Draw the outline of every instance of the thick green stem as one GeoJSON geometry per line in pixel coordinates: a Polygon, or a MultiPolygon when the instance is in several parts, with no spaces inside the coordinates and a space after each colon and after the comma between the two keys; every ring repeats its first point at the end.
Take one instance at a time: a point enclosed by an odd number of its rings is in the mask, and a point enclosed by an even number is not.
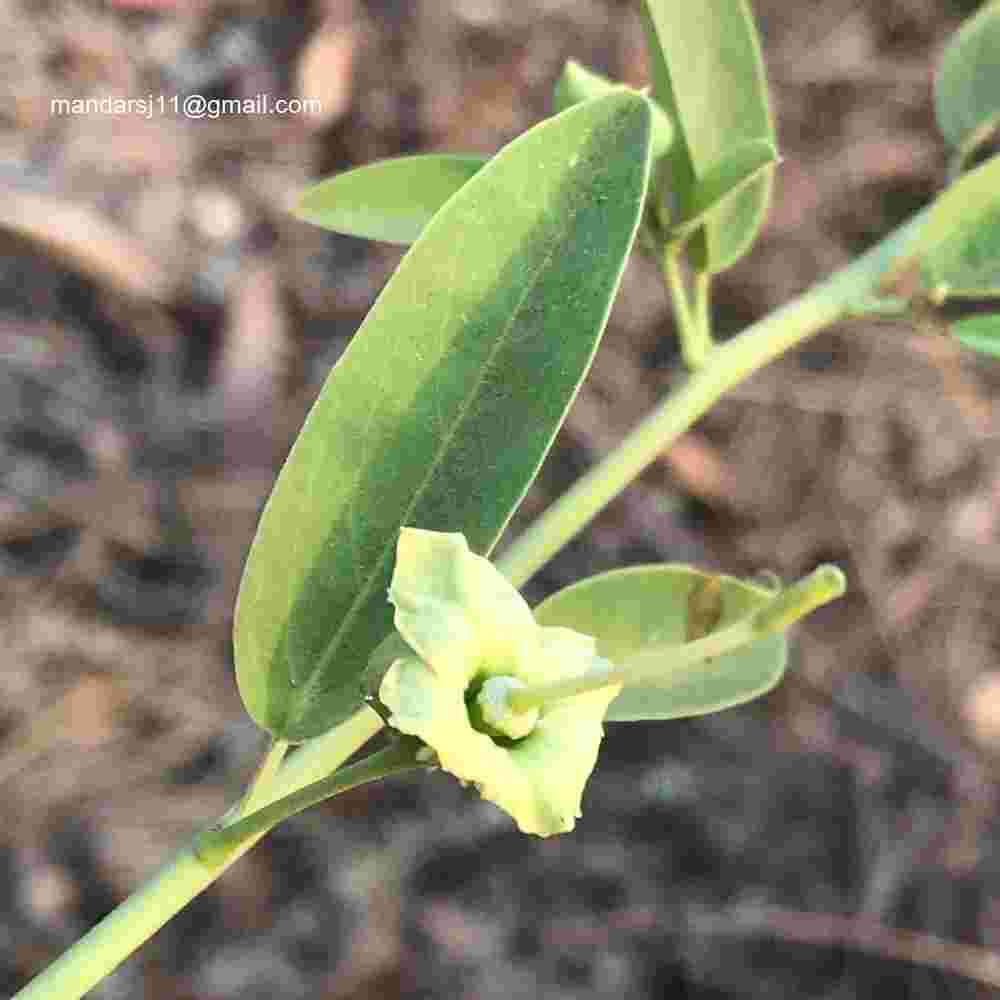
{"type": "Polygon", "coordinates": [[[593,519],[596,515],[733,386],[811,336],[877,295],[879,281],[893,260],[902,255],[926,219],[925,211],[838,273],[756,323],[734,339],[713,349],[709,363],[693,373],[678,391],[658,406],[614,451],[579,480],[516,539],[497,561],[497,566],[516,587],[522,585],[593,519]]]}
{"type": "MultiPolygon", "coordinates": [[[[266,831],[243,842],[222,858],[207,863],[194,852],[194,843],[183,849],[146,883],[16,995],[15,1000],[77,1000],[105,977],[252,846],[266,831]]],[[[382,720],[366,706],[341,725],[305,745],[285,763],[271,781],[259,785],[257,800],[267,805],[330,774],[349,756],[366,743],[382,726],[382,720]]]]}

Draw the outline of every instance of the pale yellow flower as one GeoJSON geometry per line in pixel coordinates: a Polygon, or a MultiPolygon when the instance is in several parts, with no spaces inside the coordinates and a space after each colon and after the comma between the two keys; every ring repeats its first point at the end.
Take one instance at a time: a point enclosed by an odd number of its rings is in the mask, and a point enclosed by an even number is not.
{"type": "Polygon", "coordinates": [[[477,787],[482,795],[508,813],[523,832],[546,836],[571,830],[579,814],[583,788],[596,763],[606,709],[621,689],[619,683],[547,703],[518,715],[505,710],[505,690],[609,670],[609,664],[595,653],[595,639],[566,629],[539,627],[522,597],[488,560],[471,552],[463,535],[402,528],[398,544],[396,565],[389,592],[397,630],[416,655],[396,658],[381,681],[378,698],[391,713],[390,724],[399,731],[418,737],[436,752],[441,767],[477,787]]]}

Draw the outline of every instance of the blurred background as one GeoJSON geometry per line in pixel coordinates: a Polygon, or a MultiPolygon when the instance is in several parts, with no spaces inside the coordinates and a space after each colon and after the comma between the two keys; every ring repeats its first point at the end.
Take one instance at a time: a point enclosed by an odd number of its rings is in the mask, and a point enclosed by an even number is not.
{"type": "MultiPolygon", "coordinates": [[[[262,744],[235,691],[229,638],[232,603],[258,511],[310,403],[400,256],[398,249],[326,233],[290,217],[287,207],[308,181],[383,156],[436,149],[490,153],[548,113],[551,86],[568,56],[639,86],[646,78],[642,35],[633,0],[314,0],[302,3],[205,0],[6,0],[0,7],[0,681],[0,991],[13,992],[140,883],[195,826],[212,821],[238,793],[262,744]],[[189,118],[157,103],[190,96],[313,100],[304,112],[189,118]],[[57,113],[52,98],[153,98],[150,113],[57,113]]],[[[442,773],[366,787],[301,816],[272,835],[91,995],[102,998],[607,997],[739,998],[990,997],[1000,980],[1000,829],[995,812],[1000,741],[1000,583],[997,364],[959,351],[931,331],[860,322],[829,330],[732,392],[528,586],[532,602],[586,573],[649,561],[693,561],[731,574],[796,576],[829,559],[848,571],[850,594],[797,629],[788,680],[762,702],[698,721],[611,726],[575,833],[543,841],[515,834],[510,819],[442,773]]],[[[930,199],[945,180],[946,152],[931,115],[931,75],[943,42],[977,3],[954,0],[756,0],[784,158],[768,226],[754,252],[717,282],[717,328],[732,334],[862,251],[930,199]]],[[[592,372],[512,533],[614,445],[682,377],[665,294],[652,263],[634,258],[592,372]]]]}

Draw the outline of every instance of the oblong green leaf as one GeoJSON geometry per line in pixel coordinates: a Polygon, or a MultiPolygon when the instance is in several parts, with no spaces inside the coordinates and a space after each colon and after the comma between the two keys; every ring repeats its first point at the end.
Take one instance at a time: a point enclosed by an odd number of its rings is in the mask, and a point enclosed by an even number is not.
{"type": "Polygon", "coordinates": [[[969,317],[951,324],[951,334],[965,346],[976,351],[993,357],[1000,358],[1000,312],[985,315],[969,317]]]}
{"type": "Polygon", "coordinates": [[[580,105],[539,125],[515,140],[452,197],[409,251],[329,377],[291,452],[263,514],[239,591],[234,632],[238,682],[252,718],[280,738],[298,741],[321,733],[349,714],[361,700],[361,679],[368,657],[391,630],[392,612],[385,594],[400,526],[463,532],[474,552],[488,554],[535,474],[592,359],[637,228],[648,177],[650,114],[647,100],[635,94],[619,94],[580,105]]]}
{"type": "Polygon", "coordinates": [[[919,265],[922,283],[928,291],[950,297],[978,297],[993,294],[1000,285],[1000,157],[996,157],[955,180],[936,200],[929,211],[927,219],[907,257],[919,265]]]}
{"type": "MultiPolygon", "coordinates": [[[[680,644],[700,636],[706,627],[721,628],[765,605],[773,596],[772,592],[757,585],[676,563],[631,567],[594,576],[570,586],[546,599],[534,611],[537,622],[546,626],[564,626],[596,637],[598,654],[619,663],[653,644],[680,644]],[[712,593],[717,584],[718,614],[707,615],[702,595],[712,593]]],[[[783,634],[772,634],[746,647],[681,672],[671,672],[669,660],[665,658],[662,684],[625,688],[610,705],[606,718],[609,722],[675,718],[705,714],[742,703],[769,691],[780,679],[786,666],[787,648],[783,634]]]]}
{"type": "MultiPolygon", "coordinates": [[[[557,113],[583,101],[630,89],[626,86],[584,66],[575,60],[567,61],[555,85],[553,96],[553,109],[557,113]]],[[[651,103],[652,116],[651,151],[654,162],[669,151],[674,136],[674,127],[668,115],[658,104],[651,103]]]]}
{"type": "Polygon", "coordinates": [[[682,235],[705,222],[706,217],[722,203],[762,177],[765,171],[777,164],[779,157],[776,147],[767,140],[750,140],[729,150],[723,159],[708,169],[696,182],[685,217],[680,219],[671,231],[682,235]]]}
{"type": "MultiPolygon", "coordinates": [[[[642,0],[655,97],[673,118],[679,133],[668,159],[670,169],[662,173],[660,199],[675,205],[681,219],[692,214],[692,200],[697,182],[734,149],[749,140],[762,140],[774,145],[776,140],[760,46],[753,15],[746,0],[705,0],[695,3],[672,0],[642,0]]],[[[731,265],[748,250],[764,221],[773,180],[773,169],[767,168],[758,178],[711,213],[705,223],[703,247],[693,246],[692,262],[701,269],[716,272],[731,265]]]]}
{"type": "Polygon", "coordinates": [[[934,90],[934,104],[938,127],[950,146],[967,154],[1000,120],[1000,0],[993,0],[984,5],[977,13],[965,21],[944,49],[935,79],[934,90]]]}
{"type": "Polygon", "coordinates": [[[301,196],[293,212],[299,217],[327,229],[373,240],[406,245],[415,241],[429,221],[451,196],[479,171],[488,160],[483,156],[451,154],[421,154],[377,161],[328,178],[311,186],[301,196]]]}

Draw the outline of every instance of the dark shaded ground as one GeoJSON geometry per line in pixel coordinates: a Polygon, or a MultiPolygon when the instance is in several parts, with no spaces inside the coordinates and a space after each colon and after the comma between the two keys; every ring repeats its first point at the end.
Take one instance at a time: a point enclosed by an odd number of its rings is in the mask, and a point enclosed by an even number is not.
{"type": "MultiPolygon", "coordinates": [[[[637,83],[645,80],[634,3],[605,0],[261,3],[7,3],[0,10],[0,347],[1,775],[7,805],[0,851],[0,990],[13,991],[125,895],[195,826],[219,814],[246,776],[259,739],[238,705],[227,642],[231,604],[258,508],[312,398],[399,256],[394,250],[324,233],[290,219],[285,207],[307,180],[383,155],[434,148],[492,151],[545,113],[552,81],[568,55],[637,83]],[[323,114],[192,121],[171,114],[55,116],[52,96],[319,96],[323,114]]],[[[790,578],[829,558],[849,570],[851,595],[800,629],[795,666],[783,687],[761,704],[698,721],[611,728],[575,834],[544,841],[514,835],[510,821],[443,774],[394,782],[346,796],[274,834],[93,995],[107,998],[434,997],[988,997],[993,991],[947,968],[1000,982],[996,766],[1000,735],[997,508],[1000,486],[994,394],[999,371],[919,331],[855,324],[826,333],[734,392],[530,586],[532,598],[599,568],[660,559],[698,561],[741,575],[768,569],[790,578]]],[[[757,251],[721,280],[716,307],[721,329],[735,331],[866,248],[943,184],[945,153],[932,121],[929,86],[936,52],[972,3],[758,1],[785,158],[769,226],[757,251]]],[[[594,370],[518,523],[522,523],[604,452],[679,378],[665,296],[648,261],[634,260],[594,370]]]]}

